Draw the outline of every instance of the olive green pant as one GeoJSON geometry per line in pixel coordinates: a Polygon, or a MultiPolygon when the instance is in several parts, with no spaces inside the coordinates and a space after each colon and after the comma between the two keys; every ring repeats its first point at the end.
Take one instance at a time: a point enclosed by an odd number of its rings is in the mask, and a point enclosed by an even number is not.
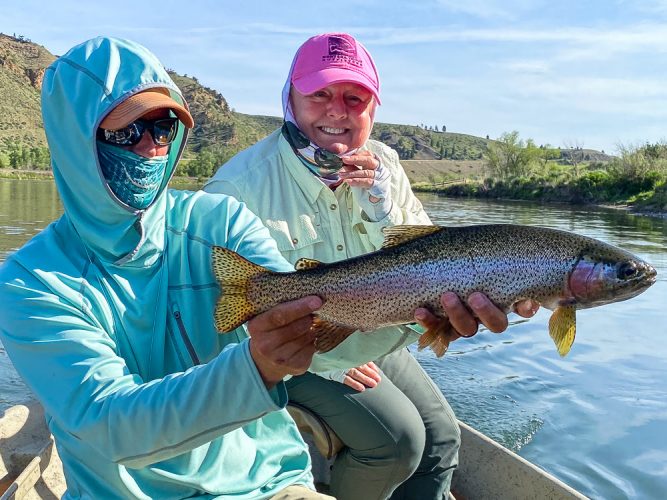
{"type": "Polygon", "coordinates": [[[457,465],[460,433],[454,414],[441,392],[406,348],[376,361],[382,372],[382,381],[374,388],[359,392],[340,383],[309,373],[290,379],[287,383],[289,398],[316,413],[334,430],[346,446],[337,456],[333,465],[329,493],[339,500],[409,499],[424,500],[446,498],[454,469],[457,465]]]}

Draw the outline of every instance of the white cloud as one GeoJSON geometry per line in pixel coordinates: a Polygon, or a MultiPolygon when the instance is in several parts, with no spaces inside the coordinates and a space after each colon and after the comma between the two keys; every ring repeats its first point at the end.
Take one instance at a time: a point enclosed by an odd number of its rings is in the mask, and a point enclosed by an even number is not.
{"type": "Polygon", "coordinates": [[[655,24],[641,24],[619,28],[592,28],[538,29],[495,28],[487,29],[463,29],[455,27],[442,26],[425,28],[401,28],[369,29],[368,33],[373,36],[372,42],[377,45],[393,45],[447,42],[511,42],[531,44],[536,43],[566,43],[576,45],[587,45],[622,46],[636,49],[650,47],[667,51],[667,24],[653,23],[655,24]]]}
{"type": "Polygon", "coordinates": [[[519,18],[524,12],[538,8],[542,2],[531,1],[527,0],[467,0],[463,1],[457,0],[437,0],[437,4],[454,13],[462,13],[483,19],[490,19],[510,21],[519,18]]]}

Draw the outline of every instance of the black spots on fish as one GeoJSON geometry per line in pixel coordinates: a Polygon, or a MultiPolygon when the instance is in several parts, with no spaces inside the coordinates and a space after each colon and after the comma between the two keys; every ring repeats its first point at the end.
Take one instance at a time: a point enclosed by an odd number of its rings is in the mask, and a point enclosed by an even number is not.
{"type": "MultiPolygon", "coordinates": [[[[230,259],[225,250],[214,250],[213,268],[223,293],[216,310],[216,327],[224,329],[280,303],[310,295],[320,296],[325,301],[316,314],[323,323],[330,325],[318,338],[319,348],[328,350],[353,330],[370,331],[386,326],[413,323],[415,308],[425,306],[438,315],[445,315],[438,300],[443,292],[452,291],[465,301],[473,291],[482,291],[499,307],[506,311],[519,300],[530,298],[550,307],[561,304],[579,308],[581,302],[573,303],[572,285],[583,282],[589,307],[632,297],[655,282],[655,270],[643,262],[634,279],[630,266],[623,267],[620,263],[633,261],[630,254],[595,240],[567,232],[537,227],[506,225],[430,228],[428,235],[412,238],[398,238],[401,242],[370,254],[330,264],[304,265],[305,269],[287,273],[272,273],[241,258],[230,259]],[[600,279],[591,287],[590,270],[597,272],[600,279]],[[573,273],[576,268],[585,279],[581,280],[573,273]],[[629,277],[619,281],[617,274],[629,277]]],[[[554,321],[554,336],[562,354],[573,339],[571,324],[566,313],[560,312],[554,321]]],[[[434,345],[437,352],[444,352],[447,338],[432,332],[422,341],[434,345]]]]}
{"type": "Polygon", "coordinates": [[[305,258],[301,258],[296,262],[294,266],[296,270],[302,270],[314,268],[321,266],[323,262],[317,261],[319,260],[305,258]]]}
{"type": "Polygon", "coordinates": [[[385,249],[400,245],[404,243],[428,236],[435,233],[441,232],[446,230],[446,228],[435,225],[400,225],[383,228],[384,240],[382,247],[385,249]]]}
{"type": "Polygon", "coordinates": [[[258,312],[255,307],[248,298],[251,281],[255,276],[271,272],[266,269],[249,261],[232,251],[222,247],[214,246],[212,250],[212,267],[213,273],[221,289],[221,294],[214,312],[214,321],[217,332],[228,332],[236,328],[258,312]]]}

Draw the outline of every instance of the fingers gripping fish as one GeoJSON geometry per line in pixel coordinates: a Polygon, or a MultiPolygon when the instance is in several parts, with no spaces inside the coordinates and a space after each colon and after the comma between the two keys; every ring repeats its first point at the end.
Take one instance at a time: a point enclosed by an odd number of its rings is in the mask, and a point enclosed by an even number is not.
{"type": "MultiPolygon", "coordinates": [[[[626,251],[598,240],[565,231],[529,226],[499,224],[458,227],[428,226],[396,226],[386,229],[383,249],[362,256],[328,264],[309,259],[298,260],[295,272],[276,273],[248,261],[236,253],[221,247],[213,247],[213,269],[222,291],[215,312],[215,322],[218,332],[228,332],[260,313],[280,303],[309,295],[319,295],[325,302],[317,313],[313,326],[317,335],[316,346],[321,353],[332,349],[355,331],[370,331],[386,326],[414,323],[414,310],[424,306],[441,318],[446,315],[438,299],[444,291],[454,291],[464,302],[473,291],[483,292],[500,308],[509,313],[520,300],[531,299],[553,311],[549,324],[549,332],[561,356],[568,353],[574,341],[576,330],[576,310],[624,300],[636,296],[656,281],[656,271],[650,265],[626,251]]],[[[449,342],[444,331],[428,330],[419,339],[420,348],[430,345],[440,357],[446,351],[449,342]]]]}

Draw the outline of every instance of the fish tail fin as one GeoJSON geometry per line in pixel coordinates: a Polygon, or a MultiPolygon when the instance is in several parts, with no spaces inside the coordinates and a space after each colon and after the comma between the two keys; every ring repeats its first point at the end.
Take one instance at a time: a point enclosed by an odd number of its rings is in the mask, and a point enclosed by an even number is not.
{"type": "Polygon", "coordinates": [[[418,340],[418,348],[420,351],[427,347],[431,347],[438,358],[443,356],[449,347],[450,339],[449,331],[451,327],[447,321],[443,321],[436,328],[429,328],[422,334],[418,340]]]}
{"type": "Polygon", "coordinates": [[[212,246],[212,265],[214,275],[221,288],[221,295],[217,302],[214,314],[214,322],[217,331],[221,333],[232,331],[258,313],[258,307],[248,299],[249,286],[253,278],[263,273],[272,272],[265,268],[249,261],[231,250],[217,246],[212,246]]]}
{"type": "Polygon", "coordinates": [[[576,311],[574,305],[568,306],[560,306],[556,308],[549,321],[549,332],[558,350],[559,354],[563,357],[568,354],[575,339],[576,331],[576,311]]]}

